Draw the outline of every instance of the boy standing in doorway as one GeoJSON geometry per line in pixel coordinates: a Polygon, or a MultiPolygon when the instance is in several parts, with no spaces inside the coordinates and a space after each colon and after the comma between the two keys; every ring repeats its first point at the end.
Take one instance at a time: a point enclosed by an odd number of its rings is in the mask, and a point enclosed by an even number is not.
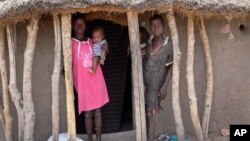
{"type": "Polygon", "coordinates": [[[150,19],[150,27],[152,35],[153,35],[149,41],[147,48],[147,52],[143,64],[144,71],[143,69],[145,86],[146,87],[145,92],[146,111],[147,117],[147,125],[148,141],[153,141],[155,136],[156,116],[159,112],[161,108],[160,101],[166,97],[167,93],[167,86],[171,77],[172,64],[166,67],[166,64],[172,63],[173,59],[173,48],[172,41],[167,37],[163,36],[164,30],[164,21],[161,15],[155,14],[150,19]]]}

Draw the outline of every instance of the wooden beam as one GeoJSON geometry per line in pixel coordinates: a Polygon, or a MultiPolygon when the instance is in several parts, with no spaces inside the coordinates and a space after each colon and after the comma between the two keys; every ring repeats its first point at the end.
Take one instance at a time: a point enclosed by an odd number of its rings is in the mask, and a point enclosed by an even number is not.
{"type": "Polygon", "coordinates": [[[62,38],[64,61],[65,76],[66,90],[67,108],[67,116],[68,134],[68,141],[74,141],[76,137],[75,117],[74,100],[73,89],[72,70],[72,59],[71,40],[71,14],[63,14],[61,15],[62,29],[62,38]]]}
{"type": "Polygon", "coordinates": [[[60,76],[61,60],[61,22],[58,14],[54,15],[53,14],[54,27],[55,41],[55,45],[54,52],[55,50],[54,68],[52,78],[52,140],[54,141],[58,141],[59,131],[59,80],[60,76]]]}
{"type": "Polygon", "coordinates": [[[188,92],[190,111],[191,117],[193,126],[194,126],[195,133],[198,141],[204,141],[204,140],[203,134],[200,122],[198,113],[197,100],[195,89],[194,80],[194,68],[193,70],[194,62],[194,45],[195,41],[194,32],[194,26],[193,15],[189,14],[188,17],[188,23],[187,27],[188,31],[188,40],[187,59],[187,66],[186,75],[188,87],[188,92]]]}
{"type": "MultiPolygon", "coordinates": [[[[1,26],[0,24],[0,71],[2,72],[4,60],[5,40],[4,30],[4,26],[1,26]]],[[[5,132],[5,128],[6,124],[4,113],[3,110],[3,106],[1,98],[0,100],[0,122],[2,126],[2,127],[4,130],[5,132]]],[[[2,81],[3,96],[5,92],[5,86],[4,88],[5,82],[6,81],[2,80],[3,82],[2,81]]],[[[2,78],[3,80],[3,76],[1,76],[2,78]]],[[[7,89],[8,91],[8,86],[7,89]]]]}
{"type": "Polygon", "coordinates": [[[16,38],[15,40],[16,34],[15,25],[13,25],[11,24],[6,26],[7,40],[8,44],[9,56],[10,72],[10,76],[9,89],[11,95],[12,101],[13,101],[17,111],[18,119],[18,141],[22,141],[23,140],[24,128],[24,121],[23,104],[22,97],[17,87],[16,80],[16,65],[15,56],[16,42],[16,38]]]}
{"type": "Polygon", "coordinates": [[[173,42],[173,60],[172,79],[172,103],[174,114],[176,128],[177,136],[177,140],[180,141],[184,141],[185,136],[183,123],[182,119],[180,103],[179,94],[179,83],[180,67],[180,63],[181,53],[179,47],[179,38],[176,23],[174,13],[174,11],[172,7],[168,12],[167,15],[167,17],[170,29],[173,42]]]}
{"type": "Polygon", "coordinates": [[[13,140],[13,136],[12,131],[13,120],[11,112],[10,100],[10,96],[8,88],[8,78],[7,69],[5,53],[5,47],[6,49],[5,40],[5,29],[4,27],[0,27],[0,68],[2,81],[3,97],[3,110],[5,121],[5,137],[6,141],[11,141],[13,140]]]}
{"type": "Polygon", "coordinates": [[[200,35],[200,36],[202,40],[202,45],[204,53],[205,58],[206,72],[206,87],[205,100],[203,117],[202,121],[202,125],[203,133],[206,139],[208,137],[208,133],[210,116],[212,104],[213,90],[213,75],[212,62],[212,58],[210,49],[209,42],[205,26],[204,18],[202,17],[200,17],[199,27],[200,35]]]}
{"type": "Polygon", "coordinates": [[[138,13],[136,12],[129,11],[128,13],[127,11],[128,24],[129,34],[130,44],[132,59],[132,70],[133,90],[133,100],[135,114],[136,134],[136,140],[139,141],[145,141],[147,140],[146,129],[145,107],[144,96],[144,87],[142,71],[142,62],[141,53],[139,47],[139,30],[138,17],[138,13]]]}
{"type": "Polygon", "coordinates": [[[5,126],[6,124],[4,115],[3,110],[2,101],[0,98],[0,122],[3,129],[5,132],[5,126]]]}
{"type": "Polygon", "coordinates": [[[23,78],[23,84],[24,112],[25,117],[24,122],[25,122],[24,127],[24,140],[27,141],[34,141],[34,136],[35,116],[35,112],[34,105],[32,97],[32,67],[34,55],[36,44],[37,37],[39,26],[39,18],[37,17],[35,18],[31,18],[30,21],[29,25],[27,27],[27,34],[28,32],[26,46],[24,54],[24,59],[23,78]]]}

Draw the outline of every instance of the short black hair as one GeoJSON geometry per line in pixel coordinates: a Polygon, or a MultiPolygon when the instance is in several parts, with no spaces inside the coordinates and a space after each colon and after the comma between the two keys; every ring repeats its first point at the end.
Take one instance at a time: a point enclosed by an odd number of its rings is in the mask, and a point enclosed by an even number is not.
{"type": "Polygon", "coordinates": [[[86,23],[87,22],[85,14],[83,14],[78,12],[72,15],[72,25],[75,24],[75,23],[77,19],[81,19],[86,23]]]}
{"type": "Polygon", "coordinates": [[[150,17],[150,25],[152,21],[155,20],[160,20],[162,23],[164,27],[164,20],[162,16],[158,14],[154,14],[154,15],[150,17]]]}

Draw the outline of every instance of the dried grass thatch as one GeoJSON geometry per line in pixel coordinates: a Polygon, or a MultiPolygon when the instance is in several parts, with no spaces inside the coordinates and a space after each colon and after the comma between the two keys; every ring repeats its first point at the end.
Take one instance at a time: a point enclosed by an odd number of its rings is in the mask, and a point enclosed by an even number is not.
{"type": "Polygon", "coordinates": [[[160,12],[165,12],[169,7],[174,6],[176,12],[182,13],[186,13],[190,11],[195,15],[203,15],[226,14],[239,14],[246,13],[250,11],[250,0],[4,0],[0,2],[0,23],[12,22],[16,22],[25,19],[29,18],[34,15],[47,13],[60,13],[69,12],[73,13],[77,11],[85,13],[92,12],[100,11],[111,12],[122,13],[126,12],[130,10],[134,10],[140,12],[156,10],[160,12]]]}
{"type": "Polygon", "coordinates": [[[86,14],[86,17],[88,21],[94,20],[96,19],[100,19],[108,21],[111,21],[118,24],[125,26],[127,26],[128,22],[127,21],[127,17],[126,13],[119,13],[111,12],[113,13],[109,12],[90,12],[86,14]]]}

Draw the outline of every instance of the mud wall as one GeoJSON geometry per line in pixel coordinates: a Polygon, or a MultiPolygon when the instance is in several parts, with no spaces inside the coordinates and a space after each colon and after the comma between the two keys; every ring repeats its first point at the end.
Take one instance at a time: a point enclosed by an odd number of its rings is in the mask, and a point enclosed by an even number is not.
{"type": "MultiPolygon", "coordinates": [[[[220,128],[229,128],[229,124],[250,124],[249,120],[250,116],[249,112],[250,103],[249,86],[250,82],[249,78],[250,72],[250,65],[249,61],[250,51],[250,17],[232,19],[230,22],[223,17],[211,17],[210,19],[206,19],[206,27],[212,54],[214,77],[214,94],[209,129],[209,133],[216,134],[220,134],[220,128]],[[230,23],[230,31],[226,33],[221,30],[225,29],[228,23],[230,23]]],[[[182,16],[177,16],[177,25],[180,38],[180,46],[182,54],[181,59],[180,86],[180,96],[182,113],[185,129],[187,135],[194,135],[194,132],[190,116],[190,112],[188,100],[186,76],[187,42],[187,19],[182,16]]],[[[200,118],[201,119],[203,111],[205,88],[205,71],[203,51],[200,40],[197,22],[196,21],[195,28],[195,40],[196,38],[195,47],[194,70],[194,76],[196,92],[198,103],[200,118]]],[[[168,132],[170,133],[175,132],[174,118],[173,115],[171,99],[171,86],[170,86],[168,98],[163,103],[164,110],[160,114],[158,117],[157,134],[164,132],[168,132]]],[[[166,34],[170,35],[168,29],[166,34]]]]}

